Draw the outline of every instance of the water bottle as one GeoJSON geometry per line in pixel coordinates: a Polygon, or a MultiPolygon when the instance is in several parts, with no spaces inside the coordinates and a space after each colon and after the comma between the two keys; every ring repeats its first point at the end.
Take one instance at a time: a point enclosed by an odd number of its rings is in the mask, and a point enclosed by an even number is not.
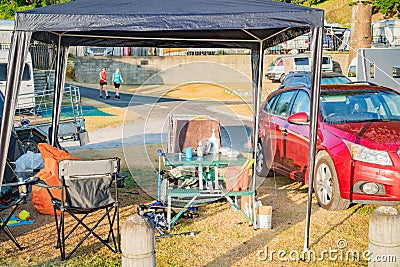
{"type": "MultiPolygon", "coordinates": [[[[26,195],[27,193],[27,188],[25,184],[23,185],[19,185],[19,190],[20,194],[22,194],[26,195]]],[[[22,183],[26,182],[25,181],[23,177],[18,177],[18,182],[22,183]]]]}
{"type": "Polygon", "coordinates": [[[215,129],[213,129],[212,132],[212,134],[210,138],[209,138],[211,145],[211,151],[209,152],[214,153],[219,153],[218,141],[215,133],[215,129]]]}
{"type": "Polygon", "coordinates": [[[197,151],[197,156],[199,157],[203,157],[203,146],[201,140],[198,144],[197,151]]]}

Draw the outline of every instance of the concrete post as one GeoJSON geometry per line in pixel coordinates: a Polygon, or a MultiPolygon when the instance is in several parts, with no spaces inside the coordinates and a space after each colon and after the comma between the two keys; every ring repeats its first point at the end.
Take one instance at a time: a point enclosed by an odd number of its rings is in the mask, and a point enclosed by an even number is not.
{"type": "Polygon", "coordinates": [[[370,215],[369,234],[369,243],[368,247],[369,251],[368,260],[369,258],[368,267],[396,266],[400,266],[400,216],[398,211],[394,207],[380,206],[370,215]]]}
{"type": "Polygon", "coordinates": [[[134,215],[127,220],[122,226],[121,237],[122,265],[124,267],[147,267],[156,266],[155,248],[155,237],[154,230],[149,220],[139,215],[134,215]]]}

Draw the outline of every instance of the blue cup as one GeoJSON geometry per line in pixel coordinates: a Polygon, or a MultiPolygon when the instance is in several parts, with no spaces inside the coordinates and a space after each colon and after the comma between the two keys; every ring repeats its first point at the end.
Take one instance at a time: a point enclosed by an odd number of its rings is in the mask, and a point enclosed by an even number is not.
{"type": "Polygon", "coordinates": [[[186,148],[185,149],[185,156],[186,160],[192,160],[193,151],[192,147],[188,147],[186,148]]]}

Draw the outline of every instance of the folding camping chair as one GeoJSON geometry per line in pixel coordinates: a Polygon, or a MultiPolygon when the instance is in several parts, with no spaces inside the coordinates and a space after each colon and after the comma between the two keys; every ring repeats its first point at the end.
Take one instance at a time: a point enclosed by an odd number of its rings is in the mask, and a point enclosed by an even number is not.
{"type": "Polygon", "coordinates": [[[49,192],[54,209],[54,213],[57,232],[57,248],[60,248],[61,260],[67,260],[82,244],[91,234],[103,244],[115,253],[120,252],[118,191],[117,180],[120,164],[120,159],[114,157],[113,159],[91,160],[61,160],[58,165],[58,173],[61,186],[48,186],[43,182],[38,185],[46,188],[49,192]],[[70,245],[72,237],[78,233],[78,229],[88,230],[83,238],[78,242],[70,245]],[[68,224],[65,217],[68,213],[76,221],[73,227],[66,227],[68,224]],[[99,225],[103,222],[104,225],[108,221],[108,233],[99,233],[99,225]],[[62,189],[60,199],[54,196],[50,190],[56,188],[62,189]],[[94,211],[103,210],[103,214],[94,223],[95,217],[94,211]],[[66,251],[67,244],[72,248],[68,254],[66,251]],[[58,219],[57,211],[61,212],[58,219]]]}
{"type": "Polygon", "coordinates": [[[4,232],[11,241],[17,246],[19,250],[23,249],[11,231],[8,225],[9,222],[16,212],[20,205],[26,203],[26,199],[28,195],[27,187],[32,184],[33,184],[39,180],[35,177],[31,177],[21,182],[14,182],[10,183],[2,184],[0,199],[0,233],[4,232]]]}

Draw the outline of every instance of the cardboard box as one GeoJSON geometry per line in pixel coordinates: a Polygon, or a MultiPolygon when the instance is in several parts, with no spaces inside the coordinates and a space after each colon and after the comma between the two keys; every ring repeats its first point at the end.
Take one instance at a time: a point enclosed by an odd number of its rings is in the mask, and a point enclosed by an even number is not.
{"type": "Polygon", "coordinates": [[[251,198],[254,196],[250,196],[246,195],[245,196],[241,196],[240,203],[241,210],[248,216],[251,218],[252,218],[252,211],[251,198]]]}
{"type": "Polygon", "coordinates": [[[256,208],[257,216],[257,228],[264,228],[271,229],[272,227],[272,206],[259,206],[256,208]]]}

